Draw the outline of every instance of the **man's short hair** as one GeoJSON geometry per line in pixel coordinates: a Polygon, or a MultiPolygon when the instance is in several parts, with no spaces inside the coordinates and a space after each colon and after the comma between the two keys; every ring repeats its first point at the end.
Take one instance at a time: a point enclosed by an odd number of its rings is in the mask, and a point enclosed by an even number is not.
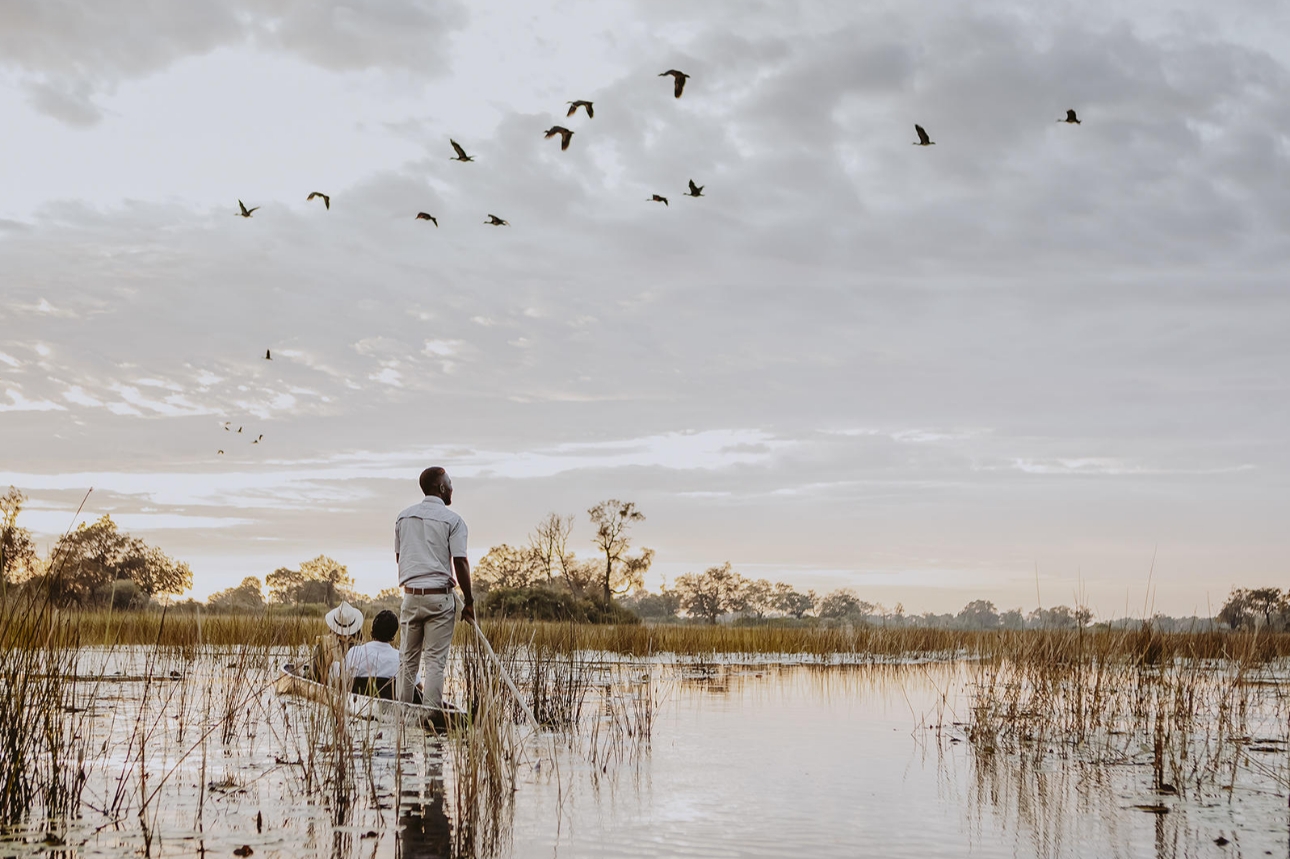
{"type": "Polygon", "coordinates": [[[446,470],[441,467],[431,467],[424,470],[421,474],[419,480],[420,487],[424,495],[429,495],[436,494],[446,474],[446,470]]]}
{"type": "Polygon", "coordinates": [[[393,611],[387,609],[378,613],[372,621],[371,634],[373,640],[387,643],[392,641],[399,629],[399,618],[393,611]]]}

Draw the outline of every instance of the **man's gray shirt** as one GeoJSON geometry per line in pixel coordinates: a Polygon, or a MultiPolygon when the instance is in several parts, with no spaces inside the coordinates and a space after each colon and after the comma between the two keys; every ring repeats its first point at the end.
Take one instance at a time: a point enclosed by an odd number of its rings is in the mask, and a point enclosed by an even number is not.
{"type": "Polygon", "coordinates": [[[451,587],[455,585],[452,558],[467,556],[467,527],[463,519],[445,505],[442,499],[436,496],[426,496],[421,502],[402,511],[396,519],[394,547],[398,561],[400,586],[424,588],[451,587]]]}

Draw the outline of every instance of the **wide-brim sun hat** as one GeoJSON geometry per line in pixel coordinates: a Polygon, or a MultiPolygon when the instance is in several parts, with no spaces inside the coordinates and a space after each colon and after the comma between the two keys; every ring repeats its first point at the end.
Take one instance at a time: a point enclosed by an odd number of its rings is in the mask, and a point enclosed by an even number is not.
{"type": "Polygon", "coordinates": [[[324,619],[328,627],[337,635],[346,636],[354,635],[361,630],[364,619],[362,613],[347,602],[343,600],[337,607],[326,614],[324,619]]]}

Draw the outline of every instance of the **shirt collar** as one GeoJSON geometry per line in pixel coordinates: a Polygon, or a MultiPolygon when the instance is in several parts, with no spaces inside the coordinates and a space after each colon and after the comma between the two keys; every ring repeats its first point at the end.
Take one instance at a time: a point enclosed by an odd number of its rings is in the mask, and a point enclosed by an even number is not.
{"type": "Polygon", "coordinates": [[[445,506],[442,498],[435,496],[428,495],[423,498],[423,503],[428,503],[437,504],[441,506],[445,506]]]}

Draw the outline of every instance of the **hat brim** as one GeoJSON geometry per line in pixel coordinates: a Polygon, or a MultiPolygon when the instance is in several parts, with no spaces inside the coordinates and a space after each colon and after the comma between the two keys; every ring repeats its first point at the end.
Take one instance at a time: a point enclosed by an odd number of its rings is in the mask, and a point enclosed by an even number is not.
{"type": "Polygon", "coordinates": [[[357,619],[348,624],[342,623],[339,619],[329,616],[325,618],[327,625],[331,631],[338,635],[352,635],[358,632],[362,627],[362,619],[357,619]]]}

